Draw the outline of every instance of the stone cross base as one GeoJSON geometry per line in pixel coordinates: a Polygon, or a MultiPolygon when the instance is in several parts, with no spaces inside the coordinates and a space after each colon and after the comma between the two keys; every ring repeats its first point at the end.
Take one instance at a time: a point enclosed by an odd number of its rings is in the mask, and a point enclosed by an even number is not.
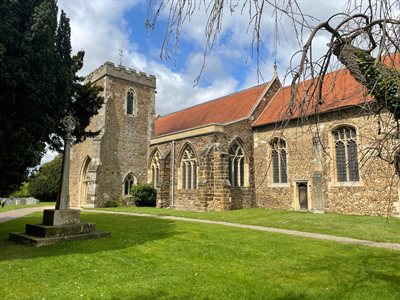
{"type": "Polygon", "coordinates": [[[107,232],[97,232],[96,229],[95,224],[91,223],[80,223],[80,210],[71,209],[59,210],[50,209],[48,210],[44,210],[43,217],[43,224],[26,224],[25,233],[9,233],[9,240],[14,242],[37,247],[63,242],[68,241],[80,240],[111,235],[107,232]]]}
{"type": "Polygon", "coordinates": [[[52,226],[68,225],[73,224],[80,223],[80,210],[76,209],[65,209],[61,210],[51,209],[45,209],[43,212],[43,225],[54,225],[52,226]]]}

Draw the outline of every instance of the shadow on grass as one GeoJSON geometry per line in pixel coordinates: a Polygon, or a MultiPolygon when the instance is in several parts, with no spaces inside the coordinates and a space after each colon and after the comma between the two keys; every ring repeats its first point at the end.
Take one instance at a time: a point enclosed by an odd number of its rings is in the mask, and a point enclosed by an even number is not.
{"type": "Polygon", "coordinates": [[[165,239],[177,234],[174,221],[140,217],[107,215],[90,213],[81,215],[81,222],[96,223],[96,231],[106,231],[111,233],[111,236],[78,241],[69,242],[36,248],[34,247],[21,245],[8,241],[8,236],[10,232],[23,232],[27,223],[34,224],[40,224],[43,216],[40,212],[35,214],[0,224],[0,246],[1,252],[0,261],[19,259],[27,259],[52,256],[67,255],[78,253],[88,253],[92,254],[98,252],[117,250],[133,247],[156,240],[165,239]]]}

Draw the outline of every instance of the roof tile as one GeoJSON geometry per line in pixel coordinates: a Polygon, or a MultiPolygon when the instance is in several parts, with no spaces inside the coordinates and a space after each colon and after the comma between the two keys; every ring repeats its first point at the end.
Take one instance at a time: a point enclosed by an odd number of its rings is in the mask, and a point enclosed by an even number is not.
{"type": "Polygon", "coordinates": [[[305,81],[299,85],[295,102],[291,114],[289,110],[291,90],[291,85],[282,87],[271,100],[259,117],[252,125],[255,127],[291,119],[308,116],[350,106],[362,105],[369,99],[366,93],[366,89],[353,78],[347,69],[342,69],[325,75],[322,91],[322,101],[318,101],[316,93],[311,95],[313,89],[312,80],[305,81]]]}
{"type": "Polygon", "coordinates": [[[268,83],[265,83],[233,94],[232,94],[179,111],[164,116],[158,117],[155,121],[155,136],[159,136],[212,124],[224,124],[236,121],[248,117],[257,101],[263,94],[268,83]]]}

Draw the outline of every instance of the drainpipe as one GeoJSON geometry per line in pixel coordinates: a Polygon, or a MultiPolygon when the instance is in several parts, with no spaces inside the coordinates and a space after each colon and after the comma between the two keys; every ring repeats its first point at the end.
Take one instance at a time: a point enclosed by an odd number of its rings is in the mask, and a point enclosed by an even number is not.
{"type": "Polygon", "coordinates": [[[171,197],[172,202],[171,205],[173,209],[175,205],[174,197],[175,198],[175,178],[175,141],[172,141],[172,168],[171,177],[172,175],[171,182],[172,186],[171,197]]]}

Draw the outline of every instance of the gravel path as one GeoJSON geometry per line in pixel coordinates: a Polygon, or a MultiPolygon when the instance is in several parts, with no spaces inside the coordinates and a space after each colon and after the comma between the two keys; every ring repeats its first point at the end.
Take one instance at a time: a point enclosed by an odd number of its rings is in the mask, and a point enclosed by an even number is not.
{"type": "Polygon", "coordinates": [[[6,212],[1,212],[0,210],[0,223],[3,223],[14,219],[19,218],[32,213],[36,212],[40,212],[44,210],[45,209],[54,209],[54,206],[42,206],[38,207],[32,207],[20,209],[11,210],[6,212]]]}
{"type": "Polygon", "coordinates": [[[294,230],[281,229],[269,227],[242,224],[219,221],[196,219],[182,217],[168,216],[163,216],[146,214],[123,212],[117,212],[97,210],[88,210],[84,212],[112,214],[133,216],[146,217],[171,220],[186,221],[200,223],[213,224],[226,226],[230,227],[250,229],[260,231],[277,233],[296,236],[315,239],[332,241],[349,244],[367,246],[371,247],[382,248],[400,251],[400,244],[396,243],[388,243],[357,239],[316,233],[305,232],[294,230]]]}

